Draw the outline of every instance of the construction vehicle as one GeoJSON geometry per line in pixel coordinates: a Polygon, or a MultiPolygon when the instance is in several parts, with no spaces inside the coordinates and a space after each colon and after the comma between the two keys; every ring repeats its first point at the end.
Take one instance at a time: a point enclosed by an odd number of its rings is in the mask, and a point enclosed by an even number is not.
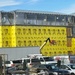
{"type": "Polygon", "coordinates": [[[50,40],[50,38],[46,38],[48,39],[46,40],[45,41],[40,48],[40,50],[45,46],[48,41],[50,42],[48,43],[55,45],[56,44],[55,40],[50,40]]]}

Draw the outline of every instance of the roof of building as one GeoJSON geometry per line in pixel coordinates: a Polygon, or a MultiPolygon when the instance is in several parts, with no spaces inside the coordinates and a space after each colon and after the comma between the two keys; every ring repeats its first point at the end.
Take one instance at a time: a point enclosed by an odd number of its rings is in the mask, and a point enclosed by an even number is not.
{"type": "Polygon", "coordinates": [[[47,14],[60,15],[67,15],[71,16],[73,14],[68,14],[56,12],[44,11],[39,11],[27,10],[15,10],[12,12],[21,12],[26,13],[30,13],[43,14],[47,14]]]}
{"type": "Polygon", "coordinates": [[[4,10],[0,11],[0,12],[7,13],[19,12],[20,13],[26,13],[39,14],[47,14],[56,15],[60,15],[71,16],[75,16],[75,12],[74,14],[68,14],[57,12],[44,11],[40,11],[30,10],[19,10],[7,11],[2,11],[4,10]]]}

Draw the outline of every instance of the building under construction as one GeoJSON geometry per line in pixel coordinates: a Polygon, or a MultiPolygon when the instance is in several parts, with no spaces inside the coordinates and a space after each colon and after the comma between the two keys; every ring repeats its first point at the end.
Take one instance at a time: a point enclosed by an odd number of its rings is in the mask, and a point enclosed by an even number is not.
{"type": "Polygon", "coordinates": [[[74,39],[75,35],[75,16],[72,14],[65,14],[53,12],[48,12],[38,11],[16,10],[14,11],[9,12],[1,11],[0,12],[0,48],[5,48],[20,47],[37,46],[41,47],[41,46],[47,38],[50,38],[51,40],[55,40],[56,44],[54,45],[53,45],[48,42],[46,44],[41,50],[40,52],[44,55],[50,56],[62,54],[75,54],[75,37],[74,39]]]}

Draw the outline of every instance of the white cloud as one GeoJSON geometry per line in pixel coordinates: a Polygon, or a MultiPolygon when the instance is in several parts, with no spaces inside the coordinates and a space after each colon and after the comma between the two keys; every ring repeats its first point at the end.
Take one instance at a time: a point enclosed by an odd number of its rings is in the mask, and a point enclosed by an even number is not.
{"type": "Polygon", "coordinates": [[[75,4],[72,4],[72,5],[66,8],[60,10],[57,12],[67,13],[68,14],[75,13],[75,4]]]}
{"type": "Polygon", "coordinates": [[[27,3],[30,4],[34,4],[38,2],[40,0],[27,0],[26,4],[27,3]]]}
{"type": "Polygon", "coordinates": [[[17,5],[21,4],[21,2],[13,0],[0,0],[0,7],[8,6],[17,5]]]}

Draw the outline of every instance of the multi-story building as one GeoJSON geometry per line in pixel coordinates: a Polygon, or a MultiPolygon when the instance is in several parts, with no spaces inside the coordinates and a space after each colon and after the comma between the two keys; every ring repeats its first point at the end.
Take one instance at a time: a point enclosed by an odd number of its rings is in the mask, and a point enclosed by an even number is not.
{"type": "Polygon", "coordinates": [[[50,38],[51,40],[55,40],[56,44],[54,45],[53,45],[48,42],[46,44],[40,51],[43,55],[51,56],[61,54],[75,54],[75,37],[74,39],[75,35],[75,16],[71,14],[65,14],[53,12],[49,12],[37,11],[29,11],[21,10],[17,10],[15,11],[7,12],[1,11],[0,14],[0,48],[13,47],[22,47],[33,46],[37,46],[41,47],[41,46],[47,38],[50,38]]]}

